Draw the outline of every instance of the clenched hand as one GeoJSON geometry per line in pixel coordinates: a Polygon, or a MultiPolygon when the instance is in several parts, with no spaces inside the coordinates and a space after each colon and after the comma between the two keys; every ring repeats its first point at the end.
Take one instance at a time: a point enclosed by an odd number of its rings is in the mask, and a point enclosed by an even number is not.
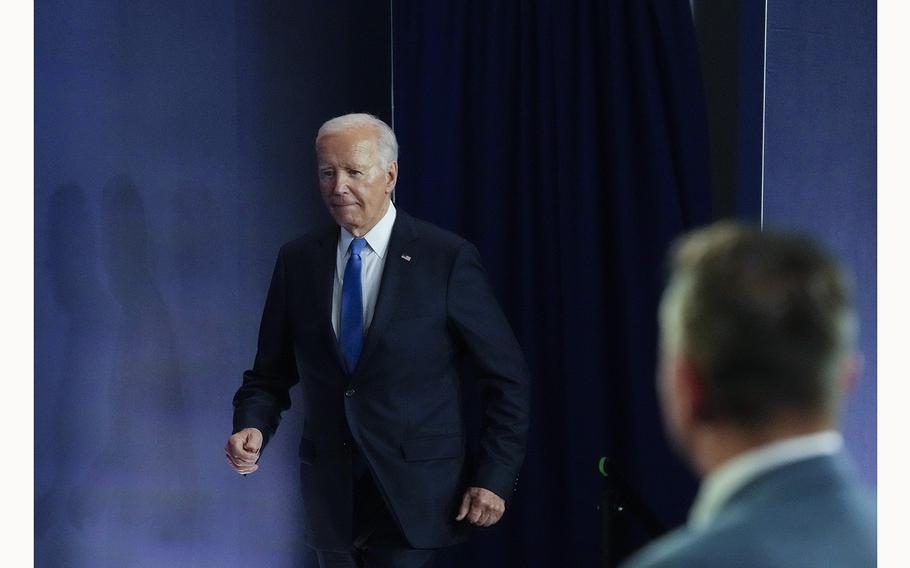
{"type": "Polygon", "coordinates": [[[225,453],[229,464],[236,472],[244,475],[254,472],[259,468],[256,462],[258,460],[263,440],[262,432],[255,428],[246,428],[230,436],[225,447],[225,453]]]}
{"type": "Polygon", "coordinates": [[[464,494],[456,520],[460,521],[466,518],[471,524],[481,527],[490,527],[499,521],[505,510],[505,501],[493,492],[479,487],[470,487],[464,494]]]}

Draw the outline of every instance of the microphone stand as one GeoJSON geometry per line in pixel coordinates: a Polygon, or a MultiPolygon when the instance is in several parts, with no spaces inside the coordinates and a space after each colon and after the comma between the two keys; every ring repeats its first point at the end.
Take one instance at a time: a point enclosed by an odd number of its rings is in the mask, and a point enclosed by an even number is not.
{"type": "Polygon", "coordinates": [[[605,457],[600,457],[598,464],[598,472],[609,481],[608,487],[602,492],[600,508],[602,519],[603,568],[614,568],[622,559],[615,541],[615,536],[623,523],[627,523],[630,516],[636,518],[653,538],[665,533],[666,529],[640,496],[638,492],[623,476],[614,462],[605,457]]]}

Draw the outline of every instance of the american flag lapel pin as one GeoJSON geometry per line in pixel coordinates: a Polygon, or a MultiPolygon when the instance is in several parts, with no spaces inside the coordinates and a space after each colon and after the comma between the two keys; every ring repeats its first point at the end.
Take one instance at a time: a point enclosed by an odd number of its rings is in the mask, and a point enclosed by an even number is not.
{"type": "Polygon", "coordinates": [[[409,255],[402,254],[401,257],[403,259],[406,261],[410,262],[411,260],[411,256],[409,255]]]}

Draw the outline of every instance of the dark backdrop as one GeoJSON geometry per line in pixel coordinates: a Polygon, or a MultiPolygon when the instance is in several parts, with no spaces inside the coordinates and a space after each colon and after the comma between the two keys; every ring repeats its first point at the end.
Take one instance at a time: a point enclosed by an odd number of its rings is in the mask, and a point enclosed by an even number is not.
{"type": "MultiPolygon", "coordinates": [[[[533,379],[533,408],[528,457],[504,521],[458,550],[443,566],[597,566],[600,561],[600,493],[608,486],[597,472],[598,456],[609,455],[666,525],[682,521],[694,488],[692,478],[666,448],[654,398],[656,310],[668,242],[683,230],[711,220],[706,117],[693,27],[687,1],[521,1],[485,2],[397,0],[394,5],[395,122],[401,146],[398,204],[409,212],[459,232],[477,244],[498,295],[528,357],[533,379]]],[[[640,544],[644,534],[631,534],[620,545],[624,552],[640,544]]]]}
{"type": "Polygon", "coordinates": [[[391,119],[389,4],[365,1],[264,2],[250,1],[147,2],[114,0],[42,1],[35,5],[35,513],[35,564],[42,567],[301,566],[306,557],[300,539],[296,444],[300,426],[295,407],[260,472],[246,480],[229,471],[221,451],[231,427],[231,397],[253,357],[258,324],[270,272],[280,243],[326,218],[316,188],[311,138],[325,117],[362,109],[391,119]]]}

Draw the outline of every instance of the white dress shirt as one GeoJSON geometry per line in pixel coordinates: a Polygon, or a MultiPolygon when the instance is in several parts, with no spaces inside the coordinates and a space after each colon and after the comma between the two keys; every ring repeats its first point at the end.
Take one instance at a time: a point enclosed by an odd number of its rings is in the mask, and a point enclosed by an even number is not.
{"type": "MultiPolygon", "coordinates": [[[[390,202],[387,212],[364,237],[367,243],[361,253],[361,271],[363,302],[363,316],[364,332],[368,329],[373,317],[385,262],[386,253],[397,213],[394,204],[390,202]]],[[[339,328],[341,299],[344,273],[350,254],[350,243],[355,237],[343,227],[340,229],[336,255],[336,276],[334,280],[332,307],[332,324],[337,339],[339,328]]]]}
{"type": "Polygon", "coordinates": [[[808,435],[790,438],[763,446],[730,459],[706,477],[700,488],[698,495],[690,512],[688,524],[692,529],[701,529],[709,525],[724,506],[735,493],[762,474],[779,467],[811,458],[836,454],[843,446],[843,439],[840,433],[832,430],[808,435]]]}

